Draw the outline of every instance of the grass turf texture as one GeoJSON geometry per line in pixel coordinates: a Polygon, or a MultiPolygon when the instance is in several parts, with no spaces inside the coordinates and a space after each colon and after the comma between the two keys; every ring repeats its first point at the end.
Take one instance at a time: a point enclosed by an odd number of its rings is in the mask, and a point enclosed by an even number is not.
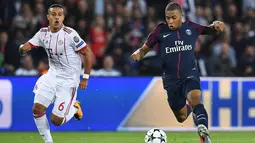
{"type": "MultiPolygon", "coordinates": [[[[53,132],[52,135],[55,143],[143,143],[144,135],[145,137],[145,132],[53,132]]],[[[255,132],[211,132],[211,138],[213,143],[255,143],[255,132]]],[[[37,132],[0,132],[0,142],[3,143],[43,143],[42,139],[37,132]]],[[[199,138],[196,132],[167,132],[168,143],[199,143],[199,138]]]]}

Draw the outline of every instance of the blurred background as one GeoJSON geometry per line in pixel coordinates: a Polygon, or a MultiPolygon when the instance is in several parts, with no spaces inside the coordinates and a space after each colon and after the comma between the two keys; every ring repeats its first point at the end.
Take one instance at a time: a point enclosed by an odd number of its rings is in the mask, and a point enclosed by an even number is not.
{"type": "MultiPolygon", "coordinates": [[[[56,127],[50,124],[52,131],[67,131],[67,133],[61,132],[54,132],[53,137],[57,142],[66,143],[70,142],[77,143],[127,143],[142,142],[146,131],[153,127],[159,127],[166,131],[186,131],[181,134],[172,132],[168,134],[169,142],[178,143],[190,142],[195,143],[199,141],[197,134],[189,131],[197,131],[190,116],[186,122],[181,124],[177,122],[169,108],[163,88],[160,76],[161,70],[159,58],[157,53],[158,49],[157,44],[141,62],[135,63],[129,59],[130,54],[142,46],[151,30],[159,23],[164,21],[164,13],[165,7],[171,0],[0,0],[0,132],[0,142],[7,143],[12,142],[21,143],[40,142],[41,138],[34,123],[32,112],[34,94],[32,92],[35,83],[39,76],[47,72],[49,66],[46,52],[41,48],[33,49],[27,56],[21,57],[18,51],[19,46],[30,39],[40,28],[48,26],[48,22],[46,17],[48,7],[54,3],[62,4],[66,9],[65,25],[74,28],[86,42],[94,53],[93,68],[89,82],[88,90],[78,90],[78,98],[81,102],[85,114],[84,119],[79,122],[72,120],[62,127],[56,127]],[[114,131],[143,131],[142,133],[132,132],[111,132],[114,131]],[[111,131],[97,133],[92,131],[111,131]],[[79,133],[74,131],[87,131],[79,133]],[[22,131],[33,131],[24,133],[22,131]]],[[[184,14],[183,21],[188,20],[207,26],[217,19],[226,23],[226,27],[224,32],[216,36],[200,36],[196,42],[194,49],[201,78],[202,100],[208,112],[210,129],[214,131],[226,131],[228,132],[212,132],[214,141],[222,143],[244,142],[251,143],[255,142],[254,132],[248,132],[250,130],[255,131],[255,7],[255,0],[176,0],[183,8],[184,14]],[[230,132],[228,131],[246,131],[246,132],[230,132]]],[[[48,118],[51,113],[52,105],[47,112],[48,118]]]]}
{"type": "MultiPolygon", "coordinates": [[[[159,23],[164,21],[164,11],[165,7],[171,0],[160,0],[160,3],[154,0],[7,0],[1,0],[0,5],[0,75],[32,76],[42,74],[48,69],[47,56],[43,48],[33,50],[28,56],[20,57],[18,51],[20,45],[28,40],[42,27],[48,26],[48,22],[46,16],[48,7],[54,3],[62,4],[65,8],[66,12],[65,25],[74,28],[87,43],[91,48],[95,55],[92,74],[94,76],[149,76],[160,75],[160,66],[157,54],[157,46],[151,51],[149,56],[139,63],[133,63],[129,58],[130,54],[142,46],[146,39],[149,32],[159,23]]],[[[196,55],[201,76],[255,76],[255,57],[254,53],[255,33],[255,0],[176,0],[182,5],[184,12],[184,20],[190,20],[203,25],[208,25],[217,20],[224,21],[226,24],[225,32],[216,36],[200,36],[197,41],[194,50],[196,55]]]]}

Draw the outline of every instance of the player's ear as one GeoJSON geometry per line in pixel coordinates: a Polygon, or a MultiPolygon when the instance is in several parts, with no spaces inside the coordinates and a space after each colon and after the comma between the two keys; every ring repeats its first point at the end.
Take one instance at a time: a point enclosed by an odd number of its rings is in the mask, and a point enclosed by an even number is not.
{"type": "Polygon", "coordinates": [[[47,20],[49,20],[49,14],[47,14],[47,20]]]}

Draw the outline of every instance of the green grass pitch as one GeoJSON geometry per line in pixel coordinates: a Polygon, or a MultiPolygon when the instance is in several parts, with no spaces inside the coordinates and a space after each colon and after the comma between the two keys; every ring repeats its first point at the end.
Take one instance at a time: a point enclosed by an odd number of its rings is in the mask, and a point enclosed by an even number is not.
{"type": "MultiPolygon", "coordinates": [[[[55,143],[144,143],[143,139],[146,132],[53,132],[52,135],[55,143]]],[[[212,143],[255,143],[255,132],[211,132],[212,143]]],[[[43,143],[42,139],[37,132],[0,132],[0,143],[43,143]]],[[[168,143],[199,143],[199,138],[196,132],[167,132],[168,139],[168,143]]]]}

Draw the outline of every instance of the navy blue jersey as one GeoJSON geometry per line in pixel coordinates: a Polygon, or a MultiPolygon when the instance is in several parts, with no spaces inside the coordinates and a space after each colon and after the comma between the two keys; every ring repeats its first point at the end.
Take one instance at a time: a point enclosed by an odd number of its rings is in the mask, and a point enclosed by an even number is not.
{"type": "Polygon", "coordinates": [[[191,74],[189,73],[192,73],[196,75],[199,75],[198,70],[196,64],[196,60],[193,49],[194,49],[196,40],[197,39],[199,35],[204,34],[204,30],[208,28],[209,27],[204,26],[188,21],[187,21],[183,23],[179,29],[175,30],[171,30],[168,26],[167,24],[163,23],[159,24],[149,35],[145,44],[149,47],[151,48],[156,44],[158,44],[160,54],[163,73],[163,77],[165,78],[176,79],[181,79],[185,78],[191,74]]]}

